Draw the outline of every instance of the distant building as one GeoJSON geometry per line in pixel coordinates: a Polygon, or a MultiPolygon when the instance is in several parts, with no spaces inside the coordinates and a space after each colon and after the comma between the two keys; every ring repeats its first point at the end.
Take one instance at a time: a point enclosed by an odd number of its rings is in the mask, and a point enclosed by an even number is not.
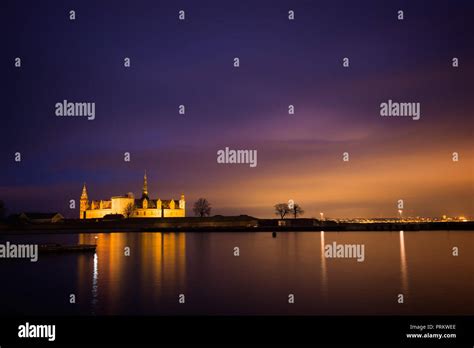
{"type": "Polygon", "coordinates": [[[36,213],[26,212],[20,214],[19,217],[21,220],[34,223],[55,223],[63,220],[65,218],[59,213],[36,213]]]}
{"type": "Polygon", "coordinates": [[[152,218],[167,217],[185,217],[185,198],[183,193],[179,200],[172,200],[151,199],[148,195],[147,177],[145,172],[141,199],[135,199],[132,193],[128,193],[127,195],[111,197],[111,200],[95,200],[89,201],[86,185],[84,184],[80,200],[80,219],[89,219],[102,218],[107,215],[114,214],[120,214],[126,217],[152,218]]]}

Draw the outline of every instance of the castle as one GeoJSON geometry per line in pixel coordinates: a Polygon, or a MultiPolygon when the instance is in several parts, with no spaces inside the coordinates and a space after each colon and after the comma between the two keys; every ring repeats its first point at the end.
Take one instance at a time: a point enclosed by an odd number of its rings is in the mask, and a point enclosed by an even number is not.
{"type": "Polygon", "coordinates": [[[172,200],[150,199],[148,195],[147,177],[145,171],[142,195],[140,199],[135,199],[132,192],[126,195],[113,197],[109,200],[95,200],[89,201],[86,185],[84,184],[80,200],[80,219],[91,219],[102,218],[106,215],[111,214],[121,214],[126,217],[154,218],[165,217],[185,217],[185,199],[184,194],[181,194],[180,200],[172,200]]]}

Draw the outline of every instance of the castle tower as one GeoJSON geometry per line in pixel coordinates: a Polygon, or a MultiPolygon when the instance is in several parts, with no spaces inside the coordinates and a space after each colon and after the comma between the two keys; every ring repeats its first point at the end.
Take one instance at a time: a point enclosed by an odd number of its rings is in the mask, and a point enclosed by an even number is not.
{"type": "Polygon", "coordinates": [[[86,184],[84,183],[80,200],[80,219],[84,219],[86,218],[85,214],[89,204],[88,200],[88,196],[86,186],[86,184]]]}
{"type": "Polygon", "coordinates": [[[148,198],[148,194],[147,181],[146,171],[145,170],[144,179],[142,194],[142,199],[144,198],[148,198]]]}
{"type": "Polygon", "coordinates": [[[181,194],[181,196],[179,202],[179,208],[184,210],[185,208],[185,198],[184,194],[181,194]]]}

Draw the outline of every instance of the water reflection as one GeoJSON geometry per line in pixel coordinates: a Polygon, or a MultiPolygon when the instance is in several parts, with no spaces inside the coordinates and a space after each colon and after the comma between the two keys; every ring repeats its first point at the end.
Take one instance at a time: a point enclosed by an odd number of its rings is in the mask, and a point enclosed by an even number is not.
{"type": "Polygon", "coordinates": [[[92,314],[105,309],[108,313],[119,313],[123,307],[134,303],[134,308],[142,310],[151,302],[155,305],[159,305],[164,297],[168,298],[178,292],[184,290],[186,279],[186,233],[144,233],[138,234],[109,233],[96,235],[84,234],[78,236],[78,243],[85,244],[98,244],[93,259],[89,257],[82,257],[78,259],[80,294],[91,294],[92,314]],[[138,296],[129,299],[126,294],[135,292],[138,296]],[[130,253],[127,257],[125,248],[129,248],[130,253]],[[101,269],[101,276],[99,279],[99,269],[101,269]]]}
{"type": "MultiPolygon", "coordinates": [[[[277,239],[266,233],[133,233],[98,234],[96,254],[45,255],[42,262],[31,266],[23,287],[13,287],[0,289],[3,298],[14,298],[16,303],[25,303],[23,310],[28,314],[32,307],[38,313],[69,313],[72,307],[82,314],[119,315],[188,315],[192,314],[253,315],[292,314],[298,315],[369,314],[395,315],[408,313],[422,315],[445,314],[470,314],[474,308],[472,275],[474,271],[474,253],[465,252],[456,257],[451,256],[452,245],[459,245],[468,250],[474,250],[474,236],[472,232],[397,232],[349,232],[339,233],[316,231],[312,232],[279,233],[277,239]],[[26,302],[21,292],[38,273],[45,278],[45,282],[37,282],[44,296],[53,299],[58,297],[48,284],[55,284],[54,290],[62,293],[75,291],[79,294],[77,306],[49,304],[43,307],[31,302],[26,302]],[[326,240],[340,244],[365,244],[365,262],[358,262],[352,259],[325,259],[326,240]],[[392,301],[395,291],[410,297],[407,306],[399,306],[392,301]],[[285,300],[289,290],[298,295],[296,304],[289,309],[285,300]],[[186,306],[180,305],[177,298],[180,293],[186,294],[186,306]],[[244,257],[235,257],[231,251],[238,245],[244,257]],[[130,247],[130,256],[123,255],[126,246],[130,247]],[[329,288],[329,267],[331,274],[331,283],[329,288]]],[[[81,243],[95,243],[94,235],[85,234],[79,237],[81,243]]],[[[67,235],[62,243],[76,243],[78,236],[67,235]]],[[[1,272],[22,272],[10,264],[1,272]]]]}
{"type": "Polygon", "coordinates": [[[97,253],[94,253],[93,267],[92,286],[92,302],[91,300],[92,308],[92,314],[96,314],[96,307],[98,300],[98,257],[97,253]]]}
{"type": "Polygon", "coordinates": [[[320,231],[321,247],[321,292],[324,300],[327,300],[328,296],[328,291],[327,272],[327,268],[326,259],[324,251],[325,243],[325,238],[324,231],[320,231]]]}
{"type": "Polygon", "coordinates": [[[405,295],[406,296],[408,292],[408,280],[407,261],[405,249],[405,244],[404,231],[400,231],[400,254],[401,280],[401,284],[402,290],[405,295]]]}
{"type": "MultiPolygon", "coordinates": [[[[158,295],[166,291],[173,291],[182,289],[185,285],[186,277],[186,234],[182,233],[150,233],[144,235],[140,240],[141,259],[140,270],[142,284],[148,287],[152,285],[156,291],[153,295],[158,295]]],[[[144,290],[142,295],[148,295],[148,291],[144,290]]]]}

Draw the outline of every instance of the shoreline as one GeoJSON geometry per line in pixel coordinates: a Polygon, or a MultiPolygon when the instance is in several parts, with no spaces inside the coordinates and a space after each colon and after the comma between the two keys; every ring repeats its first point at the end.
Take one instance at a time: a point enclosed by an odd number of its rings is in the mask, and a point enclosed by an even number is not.
{"type": "Polygon", "coordinates": [[[425,231],[474,231],[474,222],[426,222],[422,223],[410,222],[347,223],[339,223],[332,221],[322,221],[311,219],[282,220],[274,219],[259,219],[246,216],[238,217],[187,218],[163,219],[140,219],[113,221],[102,221],[66,220],[58,223],[24,224],[0,224],[0,235],[58,234],[119,233],[161,232],[168,233],[211,233],[234,232],[315,232],[325,231],[330,232],[377,232],[404,231],[408,232],[425,231]]]}

